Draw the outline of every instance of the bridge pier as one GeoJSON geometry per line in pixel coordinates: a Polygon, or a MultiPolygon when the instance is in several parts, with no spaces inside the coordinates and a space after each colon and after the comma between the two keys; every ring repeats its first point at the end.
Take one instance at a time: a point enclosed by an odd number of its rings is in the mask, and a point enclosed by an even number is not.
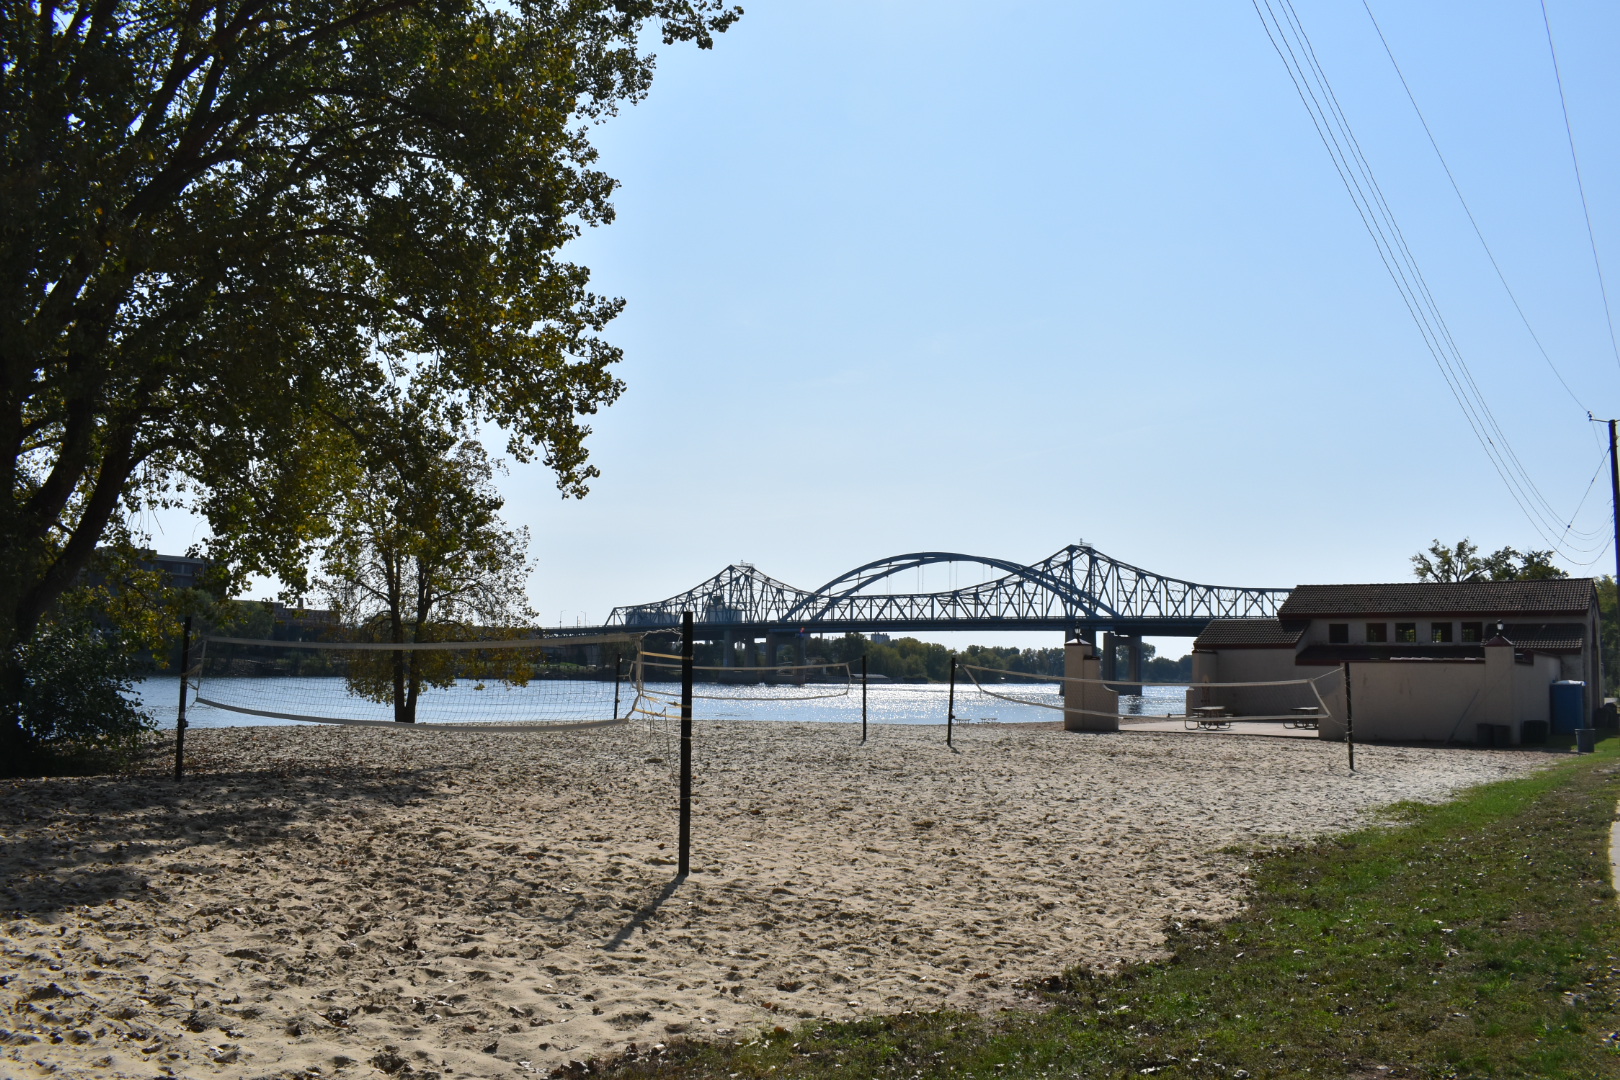
{"type": "Polygon", "coordinates": [[[1124,638],[1127,654],[1126,676],[1129,682],[1116,688],[1122,694],[1141,696],[1143,689],[1141,685],[1142,678],[1143,643],[1141,635],[1128,635],[1124,638]]]}
{"type": "Polygon", "coordinates": [[[731,668],[736,666],[736,649],[737,639],[735,630],[728,629],[723,632],[722,668],[731,668]]]}
{"type": "Polygon", "coordinates": [[[1122,695],[1140,695],[1142,691],[1142,637],[1138,634],[1121,634],[1109,631],[1104,633],[1101,654],[1101,678],[1110,682],[1112,690],[1122,695]],[[1120,670],[1119,653],[1123,645],[1126,655],[1123,675],[1120,670]],[[1111,681],[1119,677],[1122,682],[1115,684],[1111,681]]]}

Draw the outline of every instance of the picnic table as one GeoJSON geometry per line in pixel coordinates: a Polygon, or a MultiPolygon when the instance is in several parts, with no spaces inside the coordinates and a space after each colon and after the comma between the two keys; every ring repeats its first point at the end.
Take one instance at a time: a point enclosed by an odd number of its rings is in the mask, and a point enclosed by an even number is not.
{"type": "Polygon", "coordinates": [[[1231,722],[1229,710],[1225,706],[1212,705],[1194,707],[1191,711],[1191,717],[1192,723],[1188,725],[1189,729],[1210,730],[1220,730],[1230,728],[1231,722]]]}
{"type": "Polygon", "coordinates": [[[1285,722],[1286,727],[1298,729],[1318,729],[1322,714],[1318,706],[1299,706],[1291,708],[1292,718],[1285,722]]]}

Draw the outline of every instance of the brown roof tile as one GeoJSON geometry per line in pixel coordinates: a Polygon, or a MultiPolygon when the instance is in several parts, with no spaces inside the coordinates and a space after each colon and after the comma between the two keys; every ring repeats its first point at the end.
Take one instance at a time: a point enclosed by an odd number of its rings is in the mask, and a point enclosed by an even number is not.
{"type": "Polygon", "coordinates": [[[1416,582],[1373,584],[1297,585],[1278,612],[1282,620],[1337,616],[1421,614],[1474,615],[1540,614],[1585,615],[1595,596],[1594,582],[1586,577],[1529,581],[1450,583],[1416,582]]]}
{"type": "Polygon", "coordinates": [[[1297,644],[1306,627],[1304,623],[1285,623],[1273,618],[1251,618],[1247,619],[1213,619],[1194,642],[1194,649],[1245,647],[1291,647],[1297,644]]]}

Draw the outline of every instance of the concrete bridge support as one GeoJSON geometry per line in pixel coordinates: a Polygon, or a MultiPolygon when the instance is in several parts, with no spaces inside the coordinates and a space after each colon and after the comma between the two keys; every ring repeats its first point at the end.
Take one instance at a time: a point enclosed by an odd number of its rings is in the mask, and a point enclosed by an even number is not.
{"type": "Polygon", "coordinates": [[[1124,638],[1126,653],[1126,668],[1125,675],[1127,682],[1116,688],[1119,693],[1129,695],[1142,695],[1143,642],[1140,635],[1129,635],[1124,638]]]}
{"type": "Polygon", "coordinates": [[[1104,632],[1100,661],[1101,678],[1112,681],[1117,678],[1122,681],[1111,688],[1119,694],[1141,695],[1143,641],[1140,635],[1121,635],[1114,632],[1104,632]],[[1119,654],[1123,646],[1125,653],[1125,665],[1119,663],[1119,654]]]}
{"type": "Polygon", "coordinates": [[[723,636],[722,660],[721,667],[726,668],[736,667],[736,650],[737,640],[735,630],[725,630],[723,636]]]}

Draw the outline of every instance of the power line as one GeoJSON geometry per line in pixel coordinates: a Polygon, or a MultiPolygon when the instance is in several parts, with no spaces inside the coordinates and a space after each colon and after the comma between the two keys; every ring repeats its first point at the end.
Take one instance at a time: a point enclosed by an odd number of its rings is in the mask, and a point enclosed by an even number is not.
{"type": "Polygon", "coordinates": [[[1549,368],[1575,404],[1585,412],[1591,411],[1577,396],[1556,366],[1539,338],[1505,276],[1453,174],[1402,70],[1367,0],[1363,0],[1363,5],[1386,53],[1459,202],[1501,283],[1528,333],[1549,368]]]}
{"type": "MultiPolygon", "coordinates": [[[[1558,523],[1562,517],[1543,495],[1518,458],[1477,384],[1440,311],[1438,306],[1370,167],[1317,57],[1312,44],[1290,0],[1281,0],[1290,17],[1290,24],[1303,44],[1303,52],[1310,59],[1312,68],[1333,108],[1333,114],[1354,153],[1355,160],[1394,238],[1426,305],[1426,313],[1433,315],[1433,323],[1469,392],[1463,396],[1477,412],[1483,413],[1487,437],[1494,435],[1494,441],[1504,456],[1511,472],[1517,474],[1522,488],[1545,523],[1558,523]]],[[[1600,534],[1576,532],[1577,536],[1590,540],[1600,534]]]]}
{"type": "Polygon", "coordinates": [[[1348,122],[1290,0],[1280,0],[1281,17],[1270,0],[1253,0],[1255,9],[1347,191],[1382,260],[1447,385],[1484,452],[1518,506],[1541,537],[1559,553],[1592,550],[1568,541],[1569,528],[1541,493],[1512,448],[1468,368],[1348,122]]]}
{"type": "MultiPolygon", "coordinates": [[[[1571,516],[1571,524],[1579,514],[1594,487],[1599,476],[1607,464],[1611,451],[1606,445],[1599,457],[1598,462],[1588,486],[1577,505],[1574,512],[1571,516]]],[[[1583,561],[1570,560],[1575,566],[1589,566],[1594,564],[1602,558],[1609,546],[1609,539],[1604,545],[1589,561],[1583,561]]],[[[1595,421],[1589,412],[1588,419],[1595,421]]]]}
{"type": "Polygon", "coordinates": [[[1620,345],[1616,339],[1616,333],[1595,237],[1590,210],[1585,192],[1562,80],[1545,0],[1539,0],[1556,81],[1567,138],[1598,282],[1611,344],[1617,363],[1620,364],[1620,345]]]}

